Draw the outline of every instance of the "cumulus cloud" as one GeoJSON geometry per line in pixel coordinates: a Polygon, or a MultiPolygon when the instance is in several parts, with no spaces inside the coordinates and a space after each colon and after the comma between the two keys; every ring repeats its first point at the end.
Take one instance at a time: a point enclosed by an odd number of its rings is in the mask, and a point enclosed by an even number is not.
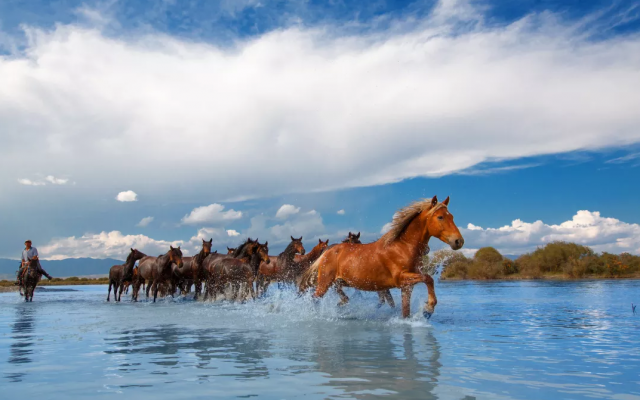
{"type": "Polygon", "coordinates": [[[338,215],[345,215],[345,210],[343,209],[339,210],[337,212],[338,215]]]}
{"type": "Polygon", "coordinates": [[[242,216],[242,212],[231,209],[224,212],[225,206],[215,203],[210,205],[198,207],[192,210],[190,214],[186,215],[182,218],[182,223],[185,224],[220,223],[240,219],[242,216]]]}
{"type": "Polygon", "coordinates": [[[232,229],[230,229],[226,231],[228,235],[228,236],[233,237],[239,236],[241,234],[237,231],[232,229]]]}
{"type": "Polygon", "coordinates": [[[300,207],[296,207],[293,205],[287,204],[283,204],[279,209],[276,214],[276,218],[285,219],[291,216],[296,214],[300,211],[300,207]]]}
{"type": "Polygon", "coordinates": [[[384,224],[380,231],[380,234],[384,234],[388,232],[391,228],[393,223],[389,222],[385,224],[384,224]]]}
{"type": "Polygon", "coordinates": [[[149,225],[154,219],[154,217],[150,216],[149,217],[145,217],[141,219],[141,221],[136,225],[140,227],[145,227],[149,225]]]}
{"type": "Polygon", "coordinates": [[[495,247],[504,254],[521,254],[533,250],[538,246],[542,246],[553,241],[568,241],[589,246],[599,252],[604,251],[616,253],[626,252],[640,254],[640,225],[621,221],[617,219],[601,216],[600,212],[594,211],[581,210],[576,213],[572,219],[556,225],[543,223],[543,221],[527,222],[517,219],[509,225],[497,228],[484,228],[471,224],[461,231],[464,237],[468,253],[482,246],[491,246],[495,247]]]}
{"type": "MultiPolygon", "coordinates": [[[[144,235],[124,235],[119,231],[103,232],[96,234],[86,234],[80,237],[73,236],[64,238],[57,238],[52,240],[46,245],[39,248],[39,252],[44,259],[57,260],[68,258],[79,258],[83,257],[100,258],[108,258],[125,259],[129,253],[131,248],[135,248],[150,256],[155,256],[166,253],[169,249],[169,245],[175,247],[184,245],[184,241],[178,240],[174,241],[156,240],[144,235]]],[[[188,248],[182,253],[188,254],[188,248]]]]}
{"type": "Polygon", "coordinates": [[[119,193],[116,197],[116,200],[122,202],[130,202],[137,201],[137,194],[134,192],[130,190],[126,191],[124,191],[119,193]]]}
{"type": "Polygon", "coordinates": [[[62,185],[67,184],[69,180],[68,179],[58,178],[55,177],[51,175],[47,175],[49,176],[45,177],[45,180],[55,185],[62,185]]]}
{"type": "Polygon", "coordinates": [[[462,171],[482,162],[629,144],[640,141],[640,96],[638,35],[620,35],[591,40],[587,33],[551,14],[530,15],[507,25],[487,25],[483,13],[464,2],[443,2],[424,21],[399,22],[387,31],[342,37],[333,29],[291,27],[239,42],[233,50],[147,31],[144,35],[107,35],[98,29],[60,24],[48,31],[26,28],[30,40],[23,52],[0,58],[0,114],[5,132],[21,132],[21,136],[7,135],[0,147],[0,178],[21,161],[23,142],[40,143],[24,167],[30,174],[52,165],[72,172],[85,181],[99,181],[104,190],[145,182],[150,190],[167,193],[179,187],[187,194],[196,191],[215,195],[220,199],[259,197],[294,191],[310,191],[381,184],[419,176],[440,176],[462,171]],[[195,171],[225,171],[207,175],[206,185],[195,171]]]}

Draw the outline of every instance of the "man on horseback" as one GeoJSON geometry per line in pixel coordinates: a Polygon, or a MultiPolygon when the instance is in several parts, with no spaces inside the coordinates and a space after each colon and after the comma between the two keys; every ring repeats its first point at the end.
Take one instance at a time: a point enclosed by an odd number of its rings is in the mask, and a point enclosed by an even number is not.
{"type": "Polygon", "coordinates": [[[32,246],[31,239],[24,242],[26,247],[22,252],[21,265],[18,272],[18,277],[16,284],[18,285],[22,285],[22,278],[24,270],[30,265],[28,264],[34,264],[38,270],[38,274],[39,273],[46,276],[49,280],[53,278],[41,267],[38,256],[38,252],[36,248],[32,246]]]}

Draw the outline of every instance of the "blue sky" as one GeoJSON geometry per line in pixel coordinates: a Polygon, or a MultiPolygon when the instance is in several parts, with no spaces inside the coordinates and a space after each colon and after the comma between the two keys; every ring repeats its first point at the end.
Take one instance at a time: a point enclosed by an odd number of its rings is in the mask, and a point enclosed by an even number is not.
{"type": "Polygon", "coordinates": [[[34,240],[45,257],[116,257],[133,246],[154,255],[172,243],[193,249],[200,237],[213,237],[220,250],[249,235],[270,241],[272,252],[281,251],[289,235],[304,236],[309,247],[320,238],[339,239],[351,230],[362,231],[366,240],[376,240],[397,209],[425,196],[452,197],[450,208],[466,238],[466,252],[491,244],[505,253],[519,254],[551,240],[574,240],[601,251],[640,253],[640,112],[640,4],[636,1],[448,1],[405,2],[223,1],[129,1],[10,1],[0,3],[0,84],[9,89],[0,95],[0,207],[0,257],[17,257],[26,236],[34,240]],[[135,191],[135,201],[117,201],[117,194],[135,191]],[[32,158],[25,163],[25,149],[32,149],[32,158]]]}

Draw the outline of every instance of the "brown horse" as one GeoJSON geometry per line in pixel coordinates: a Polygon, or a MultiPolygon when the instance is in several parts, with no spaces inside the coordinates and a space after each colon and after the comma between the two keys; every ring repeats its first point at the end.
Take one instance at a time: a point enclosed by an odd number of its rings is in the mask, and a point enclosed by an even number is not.
{"type": "Polygon", "coordinates": [[[295,282],[297,265],[294,260],[296,254],[305,255],[305,250],[302,241],[302,237],[296,239],[291,236],[291,241],[285,250],[276,257],[269,255],[270,263],[263,262],[260,266],[257,280],[258,292],[260,296],[264,295],[271,281],[275,280],[281,283],[291,283],[295,282]]]}
{"type": "Polygon", "coordinates": [[[201,251],[194,257],[183,257],[183,265],[179,267],[173,263],[172,268],[172,284],[170,289],[174,294],[177,287],[182,295],[190,292],[191,285],[196,284],[196,299],[199,292],[199,286],[201,282],[196,282],[196,274],[203,275],[199,268],[203,259],[211,253],[212,239],[209,241],[202,240],[203,243],[201,251]]]}
{"type": "Polygon", "coordinates": [[[236,250],[236,248],[229,248],[227,245],[227,255],[232,255],[236,250]]]}
{"type": "MultiPolygon", "coordinates": [[[[195,286],[195,294],[194,299],[197,300],[201,291],[202,283],[206,281],[207,276],[206,271],[202,263],[211,252],[212,242],[212,238],[208,242],[203,239],[203,245],[202,250],[191,260],[192,276],[193,282],[195,286]]],[[[217,254],[217,251],[214,253],[217,254]]]]}
{"type": "Polygon", "coordinates": [[[28,264],[28,266],[23,270],[22,275],[21,283],[22,283],[20,290],[24,290],[25,302],[32,302],[35,289],[40,280],[42,275],[39,270],[38,265],[38,260],[31,260],[28,264]]]}
{"type": "MultiPolygon", "coordinates": [[[[449,198],[440,204],[435,196],[430,200],[416,202],[400,210],[393,219],[391,229],[376,242],[360,245],[340,244],[325,252],[307,271],[303,281],[306,288],[317,281],[314,298],[319,298],[325,295],[334,282],[341,281],[354,288],[367,291],[377,291],[400,287],[402,294],[402,314],[406,319],[410,314],[410,297],[415,284],[422,282],[426,284],[428,292],[428,300],[425,304],[423,314],[428,319],[434,311],[437,303],[433,279],[428,275],[423,275],[418,268],[422,256],[427,248],[430,237],[435,237],[448,244],[454,251],[459,249],[464,245],[464,240],[453,220],[453,216],[448,210],[449,198]]],[[[348,296],[341,294],[341,305],[348,303],[348,296]]]]}
{"type": "MultiPolygon", "coordinates": [[[[390,290],[383,290],[377,292],[379,298],[378,307],[382,306],[387,302],[391,308],[395,308],[395,303],[391,294],[390,290]]],[[[357,234],[349,232],[347,237],[341,243],[362,244],[360,240],[361,233],[359,231],[357,234]]],[[[338,281],[335,286],[337,291],[342,298],[342,296],[347,297],[342,288],[346,286],[343,281],[338,281]]]]}
{"type": "Polygon", "coordinates": [[[170,250],[165,254],[158,257],[153,257],[147,256],[140,260],[138,270],[138,279],[136,280],[132,294],[132,301],[137,301],[137,297],[140,285],[147,282],[146,293],[148,299],[150,290],[153,286],[154,294],[154,303],[157,297],[159,284],[164,284],[171,285],[172,273],[172,264],[176,264],[180,268],[183,264],[181,247],[174,248],[170,245],[170,250]]]}
{"type": "MultiPolygon", "coordinates": [[[[251,257],[257,250],[259,244],[257,238],[254,242],[250,237],[247,240],[232,252],[230,252],[231,249],[227,248],[230,253],[226,255],[220,254],[209,254],[202,262],[202,267],[205,280],[205,292],[204,299],[206,300],[213,292],[213,287],[215,278],[214,274],[215,274],[214,268],[217,262],[224,259],[231,258],[238,258],[243,259],[247,262],[251,261],[251,257]]],[[[212,300],[216,300],[214,296],[212,300]]]]}
{"type": "Polygon", "coordinates": [[[130,283],[133,278],[133,271],[135,262],[147,256],[136,249],[131,248],[131,250],[124,264],[112,266],[109,273],[109,283],[107,301],[110,301],[110,293],[113,285],[115,301],[117,302],[121,300],[121,295],[125,287],[125,283],[130,283]]]}
{"type": "Polygon", "coordinates": [[[232,288],[232,300],[243,300],[249,293],[252,299],[255,299],[254,282],[260,266],[262,262],[269,264],[270,260],[268,254],[268,242],[262,245],[258,243],[254,253],[251,256],[248,262],[245,257],[239,258],[233,258],[229,257],[221,259],[214,266],[214,283],[212,289],[211,297],[215,300],[217,293],[222,293],[227,284],[231,284],[232,288]],[[245,293],[240,293],[240,286],[245,284],[245,293]]]}

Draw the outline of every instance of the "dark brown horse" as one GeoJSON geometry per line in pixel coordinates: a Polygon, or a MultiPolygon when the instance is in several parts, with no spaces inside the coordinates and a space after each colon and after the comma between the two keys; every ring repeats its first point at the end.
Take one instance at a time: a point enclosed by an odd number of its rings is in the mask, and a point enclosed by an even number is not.
{"type": "MultiPolygon", "coordinates": [[[[194,285],[195,285],[195,294],[194,299],[198,299],[202,289],[202,283],[206,282],[207,274],[203,264],[204,261],[209,254],[211,254],[212,238],[208,242],[203,239],[203,246],[201,251],[192,259],[191,263],[192,273],[191,273],[194,285]]],[[[217,251],[214,253],[217,254],[217,251]]]]}
{"type": "Polygon", "coordinates": [[[38,260],[31,260],[26,268],[24,268],[22,278],[21,280],[22,284],[20,290],[24,292],[25,302],[32,302],[35,289],[40,280],[42,275],[39,270],[38,265],[38,260]]]}
{"type": "Polygon", "coordinates": [[[243,300],[248,294],[255,300],[254,282],[258,272],[261,262],[269,263],[270,261],[268,254],[268,242],[262,245],[258,243],[254,253],[251,256],[248,263],[246,257],[241,257],[235,258],[229,257],[221,259],[215,263],[213,274],[214,276],[214,283],[212,287],[212,298],[215,299],[217,294],[223,292],[225,287],[229,284],[232,286],[232,300],[243,300]],[[243,284],[245,287],[245,293],[241,293],[240,289],[243,284]]]}
{"type": "MultiPolygon", "coordinates": [[[[251,238],[249,238],[231,253],[229,248],[226,249],[232,254],[209,254],[202,262],[201,268],[204,270],[205,292],[204,299],[206,300],[213,293],[214,277],[215,272],[214,267],[218,261],[228,258],[237,258],[244,259],[245,263],[251,261],[251,257],[257,250],[259,244],[257,238],[254,242],[251,238]]],[[[216,300],[214,296],[212,300],[216,300]]]]}
{"type": "Polygon", "coordinates": [[[227,247],[227,255],[232,255],[236,250],[236,248],[231,248],[227,247]]]}
{"type": "MultiPolygon", "coordinates": [[[[368,291],[377,291],[400,287],[402,294],[402,314],[406,319],[410,314],[410,297],[415,284],[422,282],[426,284],[428,292],[428,300],[425,304],[423,314],[428,319],[434,311],[437,303],[433,279],[428,275],[423,275],[418,269],[422,257],[428,246],[429,238],[435,237],[448,244],[454,251],[459,249],[464,245],[464,240],[453,220],[453,215],[448,211],[449,198],[440,204],[435,196],[430,200],[416,202],[400,210],[393,219],[391,229],[376,242],[360,245],[340,244],[325,252],[306,272],[303,281],[306,288],[317,282],[314,298],[319,298],[325,295],[328,289],[338,280],[353,288],[368,291]]],[[[345,294],[341,294],[341,305],[349,301],[345,294]]]]}
{"type": "Polygon", "coordinates": [[[124,264],[112,266],[109,273],[109,283],[107,301],[110,301],[110,293],[113,285],[114,296],[116,302],[121,300],[121,295],[125,287],[125,283],[130,283],[133,279],[133,273],[135,262],[147,256],[136,249],[131,248],[131,250],[124,264]]]}
{"type": "Polygon", "coordinates": [[[182,267],[183,263],[182,258],[182,252],[179,246],[177,249],[170,246],[170,250],[165,254],[158,257],[153,257],[147,256],[140,260],[138,270],[138,278],[134,284],[134,288],[132,294],[132,301],[137,301],[138,292],[141,284],[147,283],[146,292],[146,296],[148,299],[150,290],[153,286],[154,294],[154,303],[157,297],[159,284],[165,284],[171,287],[172,279],[172,264],[176,264],[178,267],[182,267]]]}
{"type": "Polygon", "coordinates": [[[260,266],[257,280],[258,292],[260,296],[264,295],[271,281],[274,280],[280,283],[294,283],[296,278],[297,266],[294,260],[296,254],[305,255],[305,250],[302,241],[302,237],[296,239],[291,236],[291,241],[285,250],[276,257],[270,256],[270,263],[263,262],[260,266]]]}
{"type": "Polygon", "coordinates": [[[172,285],[171,290],[175,293],[177,287],[182,295],[190,292],[191,285],[196,284],[196,299],[199,292],[199,286],[201,282],[196,282],[196,273],[201,273],[199,270],[202,260],[211,253],[212,239],[209,241],[202,240],[203,243],[201,251],[194,257],[183,257],[183,265],[179,267],[173,263],[172,268],[172,285]]]}

